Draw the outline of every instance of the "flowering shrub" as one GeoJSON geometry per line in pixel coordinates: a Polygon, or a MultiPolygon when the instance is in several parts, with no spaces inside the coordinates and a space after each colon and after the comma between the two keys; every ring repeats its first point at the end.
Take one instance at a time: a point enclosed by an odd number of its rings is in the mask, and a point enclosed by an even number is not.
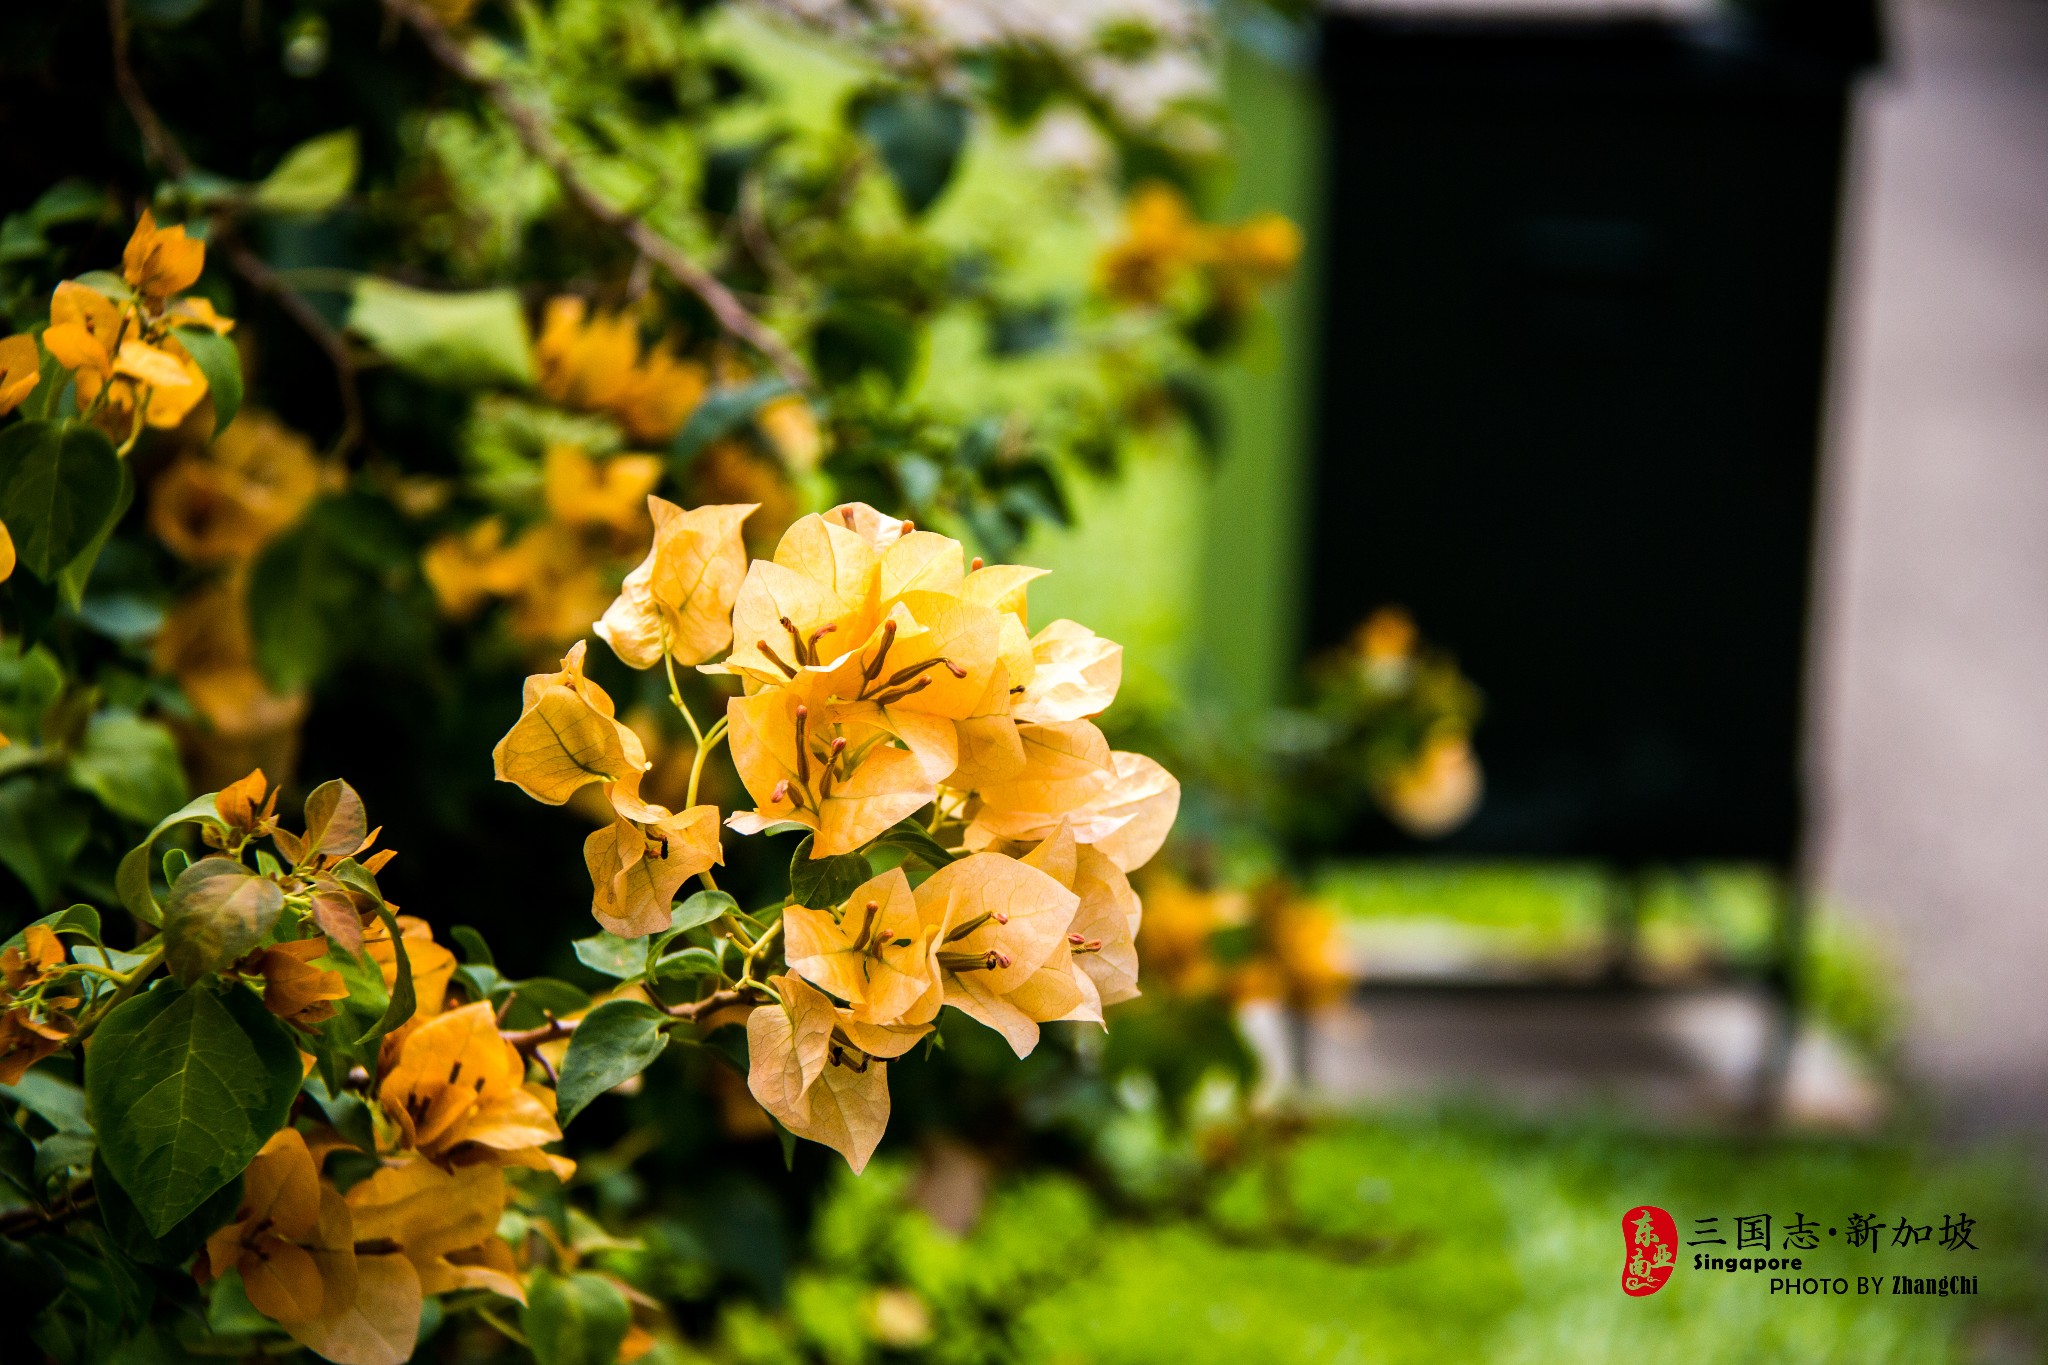
{"type": "Polygon", "coordinates": [[[514,1018],[523,988],[440,947],[423,921],[397,914],[376,881],[393,854],[346,782],[315,787],[296,830],[278,816],[278,794],[259,771],[174,811],[120,862],[117,889],[145,933],[134,952],[106,947],[98,912],[81,904],[33,922],[5,948],[0,1080],[15,1085],[36,1061],[81,1048],[84,1128],[35,1142],[9,1119],[7,1177],[29,1202],[14,1220],[32,1262],[61,1266],[84,1245],[56,1230],[97,1203],[107,1234],[153,1264],[191,1266],[219,1309],[225,1293],[295,1341],[342,1365],[407,1360],[429,1299],[444,1311],[511,1298],[544,1324],[539,1287],[558,1292],[539,1225],[509,1213],[550,1198],[526,1171],[567,1179],[576,1162],[549,1149],[593,1097],[634,1079],[675,1039],[744,1021],[747,1090],[787,1133],[836,1148],[859,1172],[889,1121],[888,1064],[927,1038],[945,1006],[995,1030],[1023,1058],[1048,1020],[1104,1021],[1104,1007],[1135,997],[1139,902],[1125,875],[1156,853],[1174,820],[1179,785],[1150,759],[1112,752],[1090,719],[1115,697],[1121,650],[1071,621],[1024,633],[1028,569],[968,561],[960,543],[852,503],[797,521],[769,559],[748,563],[739,536],[750,507],[679,508],[655,498],[653,547],[596,628],[627,663],[667,670],[674,702],[698,739],[686,805],[678,812],[642,799],[645,751],[572,647],[558,671],[527,678],[521,716],[493,754],[499,777],[554,805],[596,784],[615,816],[584,843],[600,933],[575,947],[618,985],[589,1007],[514,1018]],[[784,901],[747,910],[715,884],[725,828],[743,837],[800,832],[784,901]],[[727,741],[754,808],[729,814],[695,800],[706,755],[727,741]],[[674,683],[679,663],[738,682],[723,718],[701,726],[674,683]],[[198,855],[155,847],[181,826],[198,829],[198,855]]]}

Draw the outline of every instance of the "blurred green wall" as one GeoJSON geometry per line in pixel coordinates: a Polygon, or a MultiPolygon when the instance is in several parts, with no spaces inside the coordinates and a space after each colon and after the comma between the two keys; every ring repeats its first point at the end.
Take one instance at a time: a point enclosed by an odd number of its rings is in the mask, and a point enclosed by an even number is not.
{"type": "Polygon", "coordinates": [[[1268,314],[1217,375],[1224,417],[1223,453],[1212,467],[1186,441],[1137,456],[1117,483],[1076,480],[1077,528],[1035,538],[1025,558],[1055,571],[1032,594],[1036,621],[1069,615],[1126,644],[1126,697],[1144,703],[1183,693],[1234,710],[1259,709],[1285,696],[1296,649],[1305,547],[1300,530],[1309,473],[1318,267],[1320,128],[1309,68],[1299,56],[1258,51],[1240,42],[1230,52],[1225,74],[1235,165],[1232,181],[1204,210],[1228,221],[1271,208],[1301,224],[1308,244],[1302,266],[1291,281],[1268,295],[1268,314]]]}

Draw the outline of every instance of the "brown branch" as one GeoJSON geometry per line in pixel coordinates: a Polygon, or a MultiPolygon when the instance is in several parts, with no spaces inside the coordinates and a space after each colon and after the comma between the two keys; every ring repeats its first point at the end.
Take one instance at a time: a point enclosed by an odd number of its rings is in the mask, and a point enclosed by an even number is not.
{"type": "Polygon", "coordinates": [[[338,397],[345,421],[328,453],[330,459],[343,455],[361,439],[364,429],[363,412],[357,377],[359,368],[346,337],[298,292],[285,283],[278,273],[231,233],[232,225],[223,223],[222,247],[232,268],[257,290],[265,295],[298,324],[329,361],[335,372],[338,397]]]}
{"type": "Polygon", "coordinates": [[[664,1012],[672,1017],[692,1022],[707,1014],[745,1001],[744,995],[737,989],[721,989],[697,1001],[674,1005],[659,1006],[664,1012]]]}
{"type": "MultiPolygon", "coordinates": [[[[230,235],[234,226],[230,214],[214,214],[220,245],[231,267],[250,285],[270,298],[308,334],[334,367],[344,425],[329,453],[331,458],[343,454],[360,439],[363,429],[362,408],[357,380],[357,366],[344,336],[251,250],[230,235]]],[[[137,126],[148,155],[173,177],[183,178],[193,167],[178,141],[154,109],[133,70],[129,49],[130,31],[125,0],[108,0],[115,84],[126,109],[137,126]]]]}
{"type": "Polygon", "coordinates": [[[481,91],[510,124],[529,153],[549,168],[573,200],[596,221],[621,235],[638,252],[697,296],[726,330],[764,355],[793,387],[808,391],[814,387],[808,368],[780,336],[752,314],[723,282],[641,219],[611,202],[580,174],[571,155],[541,113],[525,101],[506,80],[483,70],[447,29],[415,0],[385,0],[387,10],[411,26],[439,63],[481,91]]]}

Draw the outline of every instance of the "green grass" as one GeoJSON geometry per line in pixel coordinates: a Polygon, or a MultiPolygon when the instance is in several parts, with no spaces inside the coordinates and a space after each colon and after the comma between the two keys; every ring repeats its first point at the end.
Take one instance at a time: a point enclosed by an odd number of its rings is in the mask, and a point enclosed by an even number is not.
{"type": "Polygon", "coordinates": [[[1991,1156],[1941,1158],[1905,1145],[1787,1142],[1758,1147],[1723,1140],[1650,1138],[1594,1126],[1523,1128],[1470,1116],[1348,1122],[1305,1141],[1290,1163],[1291,1191],[1311,1223],[1323,1231],[1418,1238],[1416,1250],[1380,1263],[1347,1264],[1305,1251],[1227,1246],[1195,1225],[1105,1228],[1091,1269],[1027,1313],[1035,1359],[1125,1365],[1272,1362],[1277,1365],[1364,1365],[1448,1361],[1735,1365],[1928,1365],[1969,1360],[1972,1337],[1991,1330],[2038,1334],[2042,1308],[2043,1215],[2016,1160],[1991,1156]],[[1682,1240],[1698,1215],[1803,1214],[1827,1227],[1854,1210],[1940,1224],[1941,1213],[1963,1211],[1978,1219],[1979,1252],[1919,1248],[1849,1251],[1836,1238],[1804,1257],[1809,1270],[1829,1275],[1978,1273],[1981,1298],[1771,1298],[1767,1276],[1692,1271],[1686,1250],[1670,1284],[1653,1298],[1629,1299],[1620,1290],[1621,1216],[1636,1203],[1658,1203],[1677,1216],[1682,1240]]]}

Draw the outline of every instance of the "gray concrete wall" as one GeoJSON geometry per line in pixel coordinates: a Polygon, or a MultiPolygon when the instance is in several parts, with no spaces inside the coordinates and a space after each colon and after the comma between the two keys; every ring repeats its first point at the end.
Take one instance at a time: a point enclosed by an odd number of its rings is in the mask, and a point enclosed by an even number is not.
{"type": "Polygon", "coordinates": [[[1910,0],[1893,11],[1894,63],[1864,94],[1856,151],[1834,453],[1820,597],[1815,715],[1816,861],[1822,886],[1889,941],[1903,969],[1911,1007],[1910,1059],[1949,1103],[1948,1118],[1968,1128],[2023,1121],[2048,1131],[2048,5],[2014,0],[1910,0]]]}

